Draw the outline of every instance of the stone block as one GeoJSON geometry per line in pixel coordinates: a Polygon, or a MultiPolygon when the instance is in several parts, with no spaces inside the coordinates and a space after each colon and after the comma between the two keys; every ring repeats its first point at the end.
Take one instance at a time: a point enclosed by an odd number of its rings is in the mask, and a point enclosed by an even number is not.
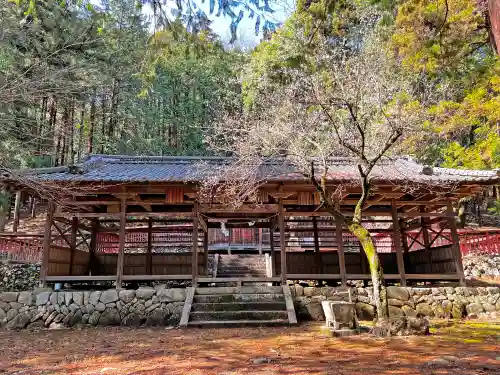
{"type": "Polygon", "coordinates": [[[45,291],[36,295],[36,305],[44,305],[48,303],[51,293],[52,292],[45,291]]]}
{"type": "Polygon", "coordinates": [[[158,297],[160,302],[181,302],[185,301],[186,295],[185,289],[181,288],[175,288],[171,289],[163,289],[158,291],[158,297]]]}
{"type": "Polygon", "coordinates": [[[362,302],[357,302],[355,306],[358,319],[372,321],[375,317],[375,308],[373,305],[362,302]]]}
{"type": "Polygon", "coordinates": [[[405,305],[401,307],[401,309],[403,312],[405,316],[412,317],[416,317],[417,315],[417,314],[416,310],[411,307],[407,305],[405,305]]]}
{"type": "Polygon", "coordinates": [[[10,302],[9,304],[11,308],[12,309],[19,310],[23,305],[23,304],[16,302],[10,302]]]}
{"type": "Polygon", "coordinates": [[[135,294],[138,299],[142,299],[146,300],[151,298],[156,292],[154,288],[146,287],[141,287],[137,289],[135,294]]]}
{"type": "Polygon", "coordinates": [[[405,316],[404,312],[403,311],[400,307],[394,306],[388,306],[389,317],[393,318],[394,317],[401,317],[405,316]]]}
{"type": "Polygon", "coordinates": [[[76,311],[69,321],[69,326],[71,327],[80,322],[83,316],[82,311],[78,310],[79,311],[76,311]]]}
{"type": "Polygon", "coordinates": [[[23,329],[30,323],[31,319],[31,315],[28,313],[23,313],[15,316],[12,320],[8,321],[5,327],[7,329],[23,329]]]}
{"type": "Polygon", "coordinates": [[[120,323],[120,316],[118,310],[115,308],[106,308],[101,314],[101,315],[99,319],[99,324],[102,325],[119,325],[120,323]]]}
{"type": "Polygon", "coordinates": [[[21,303],[22,304],[30,306],[33,302],[33,295],[31,292],[27,291],[22,291],[24,292],[20,292],[18,298],[17,302],[21,303]]]}
{"type": "Polygon", "coordinates": [[[435,316],[434,315],[430,304],[423,302],[425,303],[421,303],[417,304],[416,309],[417,315],[429,317],[435,316]]]}
{"type": "Polygon", "coordinates": [[[89,303],[90,303],[95,306],[98,304],[101,295],[101,291],[95,291],[91,293],[89,297],[89,303]]]}
{"type": "Polygon", "coordinates": [[[407,289],[403,287],[390,286],[386,288],[387,292],[387,298],[390,299],[398,299],[404,301],[406,301],[410,298],[409,293],[407,289]]]}
{"type": "Polygon", "coordinates": [[[133,301],[135,297],[135,290],[128,290],[124,289],[119,292],[119,298],[125,303],[129,303],[133,301]]]}
{"type": "Polygon", "coordinates": [[[88,323],[95,326],[99,323],[100,313],[101,312],[95,311],[91,314],[90,315],[88,321],[88,323]]]}
{"type": "Polygon", "coordinates": [[[106,308],[105,304],[101,302],[100,302],[95,305],[95,310],[99,312],[103,312],[106,308]]]}
{"type": "Polygon", "coordinates": [[[454,319],[461,319],[464,317],[465,313],[465,304],[457,302],[454,302],[452,305],[452,309],[451,314],[454,319]]]}
{"type": "Polygon", "coordinates": [[[74,293],[73,291],[73,300],[76,305],[80,306],[84,305],[84,296],[83,292],[79,291],[75,291],[74,293]]]}
{"type": "Polygon", "coordinates": [[[466,309],[467,315],[473,315],[477,316],[479,314],[484,312],[483,306],[479,303],[471,303],[466,306],[466,309]]]}
{"type": "Polygon", "coordinates": [[[118,293],[116,289],[108,289],[110,290],[103,291],[100,297],[100,302],[104,303],[106,306],[106,304],[115,302],[119,300],[119,298],[118,293]]]}
{"type": "Polygon", "coordinates": [[[7,312],[5,317],[6,321],[9,321],[15,318],[18,314],[18,312],[16,310],[12,309],[8,311],[7,312]]]}
{"type": "Polygon", "coordinates": [[[58,303],[58,292],[53,292],[50,294],[49,301],[51,305],[57,305],[58,303]]]}
{"type": "Polygon", "coordinates": [[[17,302],[19,293],[17,292],[4,292],[0,294],[0,300],[1,300],[8,303],[13,302],[17,302]]]}
{"type": "Polygon", "coordinates": [[[397,299],[390,298],[389,300],[388,298],[388,305],[391,306],[402,307],[405,303],[404,301],[397,299]]]}
{"type": "Polygon", "coordinates": [[[299,284],[295,284],[295,288],[294,286],[295,291],[295,295],[298,296],[303,296],[304,294],[304,287],[299,284]]]}
{"type": "Polygon", "coordinates": [[[68,307],[70,311],[74,313],[75,312],[80,309],[80,306],[76,305],[78,304],[72,303],[68,306],[68,307]]]}

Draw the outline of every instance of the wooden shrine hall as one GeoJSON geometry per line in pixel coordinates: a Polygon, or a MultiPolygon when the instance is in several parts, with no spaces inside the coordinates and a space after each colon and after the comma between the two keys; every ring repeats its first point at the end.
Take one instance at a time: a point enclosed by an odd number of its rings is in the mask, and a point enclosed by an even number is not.
{"type": "MultiPolygon", "coordinates": [[[[266,277],[248,281],[285,283],[289,280],[322,280],[345,285],[348,280],[371,280],[365,256],[356,239],[321,207],[315,188],[306,178],[289,167],[261,167],[264,182],[259,187],[258,202],[246,202],[236,208],[218,202],[202,203],[198,197],[199,184],[217,167],[229,163],[229,159],[213,157],[146,157],[91,155],[79,164],[66,167],[35,169],[3,176],[0,182],[9,185],[10,189],[37,194],[44,185],[49,193],[41,198],[49,199],[45,230],[41,278],[44,283],[67,282],[115,282],[118,288],[127,283],[168,280],[191,280],[193,284],[222,281],[210,270],[208,239],[210,231],[234,228],[256,229],[268,235],[260,237],[270,266],[266,277]]],[[[500,181],[496,171],[475,171],[434,168],[421,165],[408,158],[387,158],[379,163],[372,172],[372,191],[364,210],[363,220],[376,240],[385,239],[387,246],[378,249],[387,282],[404,284],[422,281],[452,281],[465,283],[453,205],[460,198],[477,193],[500,181]]],[[[350,158],[335,158],[330,161],[328,185],[334,191],[341,191],[340,210],[350,216],[360,196],[356,163],[350,158]]]]}

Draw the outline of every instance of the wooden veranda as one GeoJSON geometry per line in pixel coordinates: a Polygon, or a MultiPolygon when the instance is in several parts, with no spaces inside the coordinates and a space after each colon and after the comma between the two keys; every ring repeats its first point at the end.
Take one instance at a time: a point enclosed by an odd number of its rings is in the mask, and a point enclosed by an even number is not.
{"type": "MultiPolygon", "coordinates": [[[[172,280],[191,280],[193,284],[216,281],[209,272],[208,231],[220,228],[260,228],[268,234],[263,247],[271,262],[271,274],[264,281],[285,283],[289,280],[327,280],[345,285],[348,280],[370,280],[367,261],[355,238],[321,206],[314,186],[305,179],[291,172],[270,175],[260,187],[258,202],[245,202],[236,208],[214,201],[208,204],[199,202],[198,189],[205,172],[198,164],[221,164],[225,159],[218,158],[170,157],[139,157],[94,155],[75,166],[30,171],[24,178],[4,176],[3,183],[11,185],[13,189],[35,192],[37,184],[44,184],[52,189],[46,221],[41,278],[44,283],[114,281],[118,289],[128,282],[172,280]],[[97,241],[104,233],[113,234],[105,247],[97,241]],[[133,243],[134,234],[141,235],[148,240],[133,243]],[[170,234],[190,234],[188,239],[170,234]],[[310,238],[309,246],[304,246],[304,237],[310,238]]],[[[390,242],[389,249],[380,253],[386,280],[405,286],[408,282],[439,280],[465,282],[453,207],[453,202],[463,197],[477,193],[489,185],[498,183],[498,175],[492,171],[463,171],[425,167],[407,159],[391,159],[375,170],[372,193],[364,209],[364,221],[373,235],[386,237],[390,242]]],[[[356,182],[355,164],[343,157],[335,165],[328,180],[332,191],[342,186],[341,212],[351,216],[362,192],[356,182]]]]}

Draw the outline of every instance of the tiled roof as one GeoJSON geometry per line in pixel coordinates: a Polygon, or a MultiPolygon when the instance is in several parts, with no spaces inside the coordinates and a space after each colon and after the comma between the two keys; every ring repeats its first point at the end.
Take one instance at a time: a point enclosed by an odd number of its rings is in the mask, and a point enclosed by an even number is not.
{"type": "MultiPolygon", "coordinates": [[[[198,182],[213,174],[215,169],[231,163],[231,158],[207,157],[156,157],[105,155],[91,155],[81,163],[70,167],[47,169],[31,170],[39,179],[47,181],[101,182],[198,182]]],[[[400,157],[381,160],[371,173],[371,177],[376,180],[392,181],[396,182],[404,180],[417,183],[468,183],[488,184],[500,182],[499,174],[495,171],[479,170],[464,170],[426,167],[408,158],[400,157]]],[[[303,180],[304,178],[292,165],[284,166],[281,160],[267,160],[259,169],[262,178],[271,181],[282,181],[303,180]]],[[[329,179],[333,181],[344,181],[355,180],[359,178],[356,160],[351,158],[341,157],[329,159],[329,179]]]]}

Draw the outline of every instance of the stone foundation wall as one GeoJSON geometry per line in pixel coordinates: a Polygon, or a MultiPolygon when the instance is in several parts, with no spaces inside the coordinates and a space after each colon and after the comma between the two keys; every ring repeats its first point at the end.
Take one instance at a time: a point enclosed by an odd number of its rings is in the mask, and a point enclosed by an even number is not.
{"type": "Polygon", "coordinates": [[[31,290],[39,284],[40,264],[27,263],[1,262],[0,265],[0,292],[5,291],[20,291],[31,290]]]}
{"type": "Polygon", "coordinates": [[[463,257],[464,271],[466,278],[500,278],[500,254],[498,255],[470,255],[463,257]]]}
{"type": "MultiPolygon", "coordinates": [[[[496,318],[500,317],[500,287],[438,287],[426,288],[389,286],[387,290],[390,316],[408,316],[413,317],[419,315],[434,318],[451,318],[460,319],[466,317],[474,318],[479,317],[487,317],[496,318]]],[[[341,288],[327,287],[318,288],[312,287],[304,287],[297,284],[291,288],[296,310],[299,320],[325,320],[321,304],[322,300],[338,300],[349,301],[349,295],[341,292],[341,288]]],[[[372,320],[375,314],[372,288],[350,288],[352,301],[356,303],[356,309],[359,320],[372,320]]]]}
{"type": "Polygon", "coordinates": [[[185,288],[167,289],[159,285],[154,288],[142,287],[135,290],[120,290],[113,289],[102,291],[55,291],[39,289],[32,292],[6,292],[0,293],[0,326],[8,329],[39,328],[45,327],[52,328],[70,327],[79,324],[98,325],[114,325],[137,326],[143,325],[154,326],[160,326],[177,325],[180,320],[185,299],[185,288]]]}

